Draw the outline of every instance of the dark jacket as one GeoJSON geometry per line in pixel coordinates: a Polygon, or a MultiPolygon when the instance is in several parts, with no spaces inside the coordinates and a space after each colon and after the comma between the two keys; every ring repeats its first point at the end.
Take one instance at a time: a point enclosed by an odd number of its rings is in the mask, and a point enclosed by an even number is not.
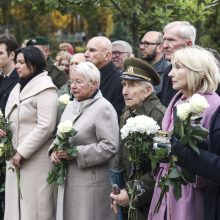
{"type": "Polygon", "coordinates": [[[156,86],[154,86],[154,88],[157,95],[160,91],[161,93],[163,83],[164,75],[167,68],[170,64],[171,63],[163,58],[165,57],[162,57],[159,61],[154,64],[153,65],[154,69],[156,70],[160,77],[160,84],[156,86]]]}
{"type": "Polygon", "coordinates": [[[19,79],[18,75],[16,70],[14,69],[10,75],[9,77],[5,78],[1,77],[0,82],[0,107],[4,115],[5,112],[5,109],[8,98],[12,90],[17,83],[18,83],[19,79]]]}
{"type": "Polygon", "coordinates": [[[118,117],[119,119],[121,115],[124,107],[125,106],[124,99],[122,94],[121,73],[116,69],[115,65],[111,62],[110,62],[100,69],[101,77],[100,89],[104,98],[105,98],[112,104],[116,111],[118,115],[118,117]]]}
{"type": "Polygon", "coordinates": [[[162,104],[167,107],[169,104],[171,100],[177,92],[177,91],[172,88],[172,84],[171,79],[168,75],[169,73],[172,69],[172,65],[170,64],[165,71],[163,79],[162,88],[161,92],[158,93],[158,96],[162,104]]]}
{"type": "MultiPolygon", "coordinates": [[[[163,116],[164,114],[166,109],[160,102],[160,101],[154,93],[147,97],[146,99],[141,107],[134,112],[131,113],[129,109],[125,108],[125,110],[122,116],[121,117],[120,124],[120,128],[122,128],[124,124],[125,125],[128,118],[137,116],[138,115],[145,115],[153,118],[161,127],[163,116]]],[[[154,180],[149,174],[150,173],[144,170],[144,174],[141,178],[141,182],[143,182],[145,191],[136,203],[137,213],[137,219],[140,220],[146,220],[149,208],[153,193],[155,181],[154,180]]],[[[128,181],[133,179],[129,179],[130,169],[131,171],[131,166],[128,160],[127,150],[126,150],[125,146],[122,141],[120,145],[118,156],[118,165],[120,170],[125,168],[125,180],[128,181]]]]}
{"type": "MultiPolygon", "coordinates": [[[[0,107],[2,111],[3,114],[5,114],[5,109],[8,98],[12,90],[17,83],[18,83],[19,79],[16,69],[14,69],[8,78],[3,78],[3,76],[0,77],[0,107]]],[[[5,175],[4,171],[5,163],[0,163],[0,167],[1,171],[0,176],[0,188],[2,189],[5,182],[5,175]]],[[[4,214],[4,191],[0,192],[0,219],[3,219],[4,214]]]]}
{"type": "Polygon", "coordinates": [[[220,106],[219,106],[212,118],[209,130],[209,139],[207,144],[203,143],[200,147],[200,155],[197,155],[194,151],[190,150],[186,155],[185,167],[193,173],[206,178],[208,182],[208,186],[206,190],[204,200],[205,220],[220,220],[220,106]],[[201,147],[207,147],[207,149],[201,149],[201,147]]]}
{"type": "Polygon", "coordinates": [[[46,70],[48,71],[48,75],[51,77],[53,82],[55,86],[59,89],[66,83],[68,79],[67,74],[62,71],[57,67],[55,66],[50,58],[49,57],[46,63],[47,67],[46,65],[46,70]]]}

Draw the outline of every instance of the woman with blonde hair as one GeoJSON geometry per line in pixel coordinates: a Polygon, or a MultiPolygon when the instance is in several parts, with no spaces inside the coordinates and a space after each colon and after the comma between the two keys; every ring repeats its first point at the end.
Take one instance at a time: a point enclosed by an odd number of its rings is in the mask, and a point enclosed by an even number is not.
{"type": "MultiPolygon", "coordinates": [[[[188,102],[191,96],[198,93],[204,97],[210,106],[202,113],[201,125],[208,129],[210,124],[211,118],[213,114],[220,104],[220,97],[215,92],[220,81],[220,73],[215,59],[213,55],[205,49],[198,46],[193,46],[191,47],[187,47],[177,50],[172,56],[171,60],[173,67],[169,75],[172,81],[173,89],[178,90],[178,92],[171,101],[165,114],[162,124],[162,128],[167,131],[172,132],[174,124],[173,113],[173,108],[180,104],[188,102]]],[[[173,189],[171,186],[165,195],[158,213],[153,213],[160,195],[161,191],[157,184],[155,186],[154,193],[151,204],[148,220],[161,220],[165,219],[180,220],[193,220],[197,219],[202,220],[204,219],[204,208],[203,204],[204,194],[207,184],[204,179],[196,175],[196,183],[189,183],[185,185],[181,184],[181,189],[182,197],[176,201],[173,194],[173,189]]],[[[168,170],[168,163],[160,163],[160,167],[158,171],[156,181],[158,183],[168,170]]]]}

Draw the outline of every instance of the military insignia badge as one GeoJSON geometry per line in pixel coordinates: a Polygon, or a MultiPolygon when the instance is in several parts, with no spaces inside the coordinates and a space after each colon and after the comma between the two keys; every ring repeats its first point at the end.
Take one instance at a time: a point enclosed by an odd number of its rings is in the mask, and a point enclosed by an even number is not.
{"type": "Polygon", "coordinates": [[[129,73],[134,73],[133,68],[134,67],[130,66],[127,71],[129,73]]]}

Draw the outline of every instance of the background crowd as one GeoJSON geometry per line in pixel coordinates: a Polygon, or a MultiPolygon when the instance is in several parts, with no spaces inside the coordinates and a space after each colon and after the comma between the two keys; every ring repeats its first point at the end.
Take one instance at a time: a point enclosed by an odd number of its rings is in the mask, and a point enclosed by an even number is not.
{"type": "MultiPolygon", "coordinates": [[[[207,99],[209,106],[202,114],[201,125],[209,130],[209,137],[198,145],[202,151],[198,155],[188,147],[177,140],[171,143],[171,153],[182,159],[178,166],[187,169],[196,175],[196,183],[181,184],[182,197],[177,201],[173,196],[172,187],[167,191],[158,213],[153,212],[161,192],[157,182],[166,174],[169,164],[165,161],[159,161],[156,171],[152,169],[148,159],[144,154],[141,160],[141,177],[137,180],[144,192],[135,200],[136,215],[129,219],[140,220],[144,219],[155,220],[215,220],[220,219],[219,175],[220,163],[219,150],[220,120],[219,115],[220,107],[219,88],[220,78],[218,54],[214,49],[206,48],[196,45],[196,28],[187,21],[174,21],[164,27],[163,33],[153,30],[149,30],[144,34],[139,43],[140,59],[134,56],[132,46],[127,42],[120,39],[112,42],[105,36],[96,36],[88,40],[85,53],[76,53],[70,43],[61,43],[54,61],[50,56],[50,42],[45,36],[38,36],[28,41],[25,47],[20,48],[13,36],[0,36],[0,108],[5,117],[11,122],[12,140],[13,148],[17,151],[10,161],[6,161],[6,175],[1,171],[0,184],[5,187],[5,192],[0,192],[0,219],[9,220],[91,220],[116,219],[120,209],[123,219],[128,219],[128,209],[130,205],[129,182],[134,179],[136,168],[129,160],[125,143],[120,136],[120,130],[129,118],[141,115],[152,117],[161,127],[165,131],[173,132],[174,122],[174,109],[179,105],[187,102],[194,94],[198,93],[207,99]],[[69,144],[77,150],[77,155],[73,157],[65,151],[57,151],[53,149],[56,142],[55,136],[58,123],[70,120],[77,134],[69,140],[69,144]],[[49,171],[63,160],[68,160],[68,167],[64,184],[57,186],[46,181],[49,171]],[[112,187],[109,173],[109,169],[124,170],[124,179],[125,185],[117,192],[111,192],[112,187]],[[68,104],[59,103],[59,97],[67,93],[71,99],[68,104]],[[19,169],[20,179],[18,192],[16,176],[9,167],[19,169]]],[[[7,134],[2,127],[0,131],[0,138],[4,138],[7,134]]],[[[1,163],[0,168],[4,171],[5,163],[1,163]]]]}

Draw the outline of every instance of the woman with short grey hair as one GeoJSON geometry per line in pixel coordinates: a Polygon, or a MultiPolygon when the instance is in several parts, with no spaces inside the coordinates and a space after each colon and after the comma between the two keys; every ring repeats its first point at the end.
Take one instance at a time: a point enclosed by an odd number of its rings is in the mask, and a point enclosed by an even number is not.
{"type": "Polygon", "coordinates": [[[111,212],[109,194],[111,190],[111,186],[108,171],[110,167],[114,164],[114,156],[118,150],[119,140],[119,131],[117,115],[112,105],[102,95],[99,89],[100,81],[100,73],[96,66],[89,62],[82,62],[74,68],[70,75],[71,91],[75,99],[68,104],[61,118],[61,122],[71,119],[74,129],[78,132],[71,141],[72,147],[76,147],[77,153],[77,157],[71,157],[64,151],[53,151],[51,154],[51,161],[56,164],[63,160],[68,160],[69,162],[64,186],[60,185],[58,189],[57,208],[57,215],[56,220],[110,220],[114,219],[113,213],[111,212]]]}

